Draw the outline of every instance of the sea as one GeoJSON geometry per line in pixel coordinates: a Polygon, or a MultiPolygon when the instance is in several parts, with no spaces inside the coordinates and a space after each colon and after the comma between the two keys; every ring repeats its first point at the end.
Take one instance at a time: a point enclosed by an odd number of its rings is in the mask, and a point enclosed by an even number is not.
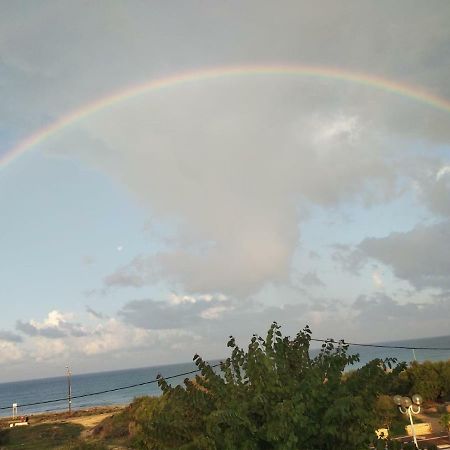
{"type": "MultiPolygon", "coordinates": [[[[72,410],[98,406],[128,404],[136,397],[147,395],[158,396],[161,392],[155,380],[159,373],[167,378],[172,377],[167,381],[174,386],[182,383],[187,376],[186,373],[197,369],[193,362],[186,363],[84,374],[73,374],[71,378],[72,396],[72,410]]],[[[64,376],[50,378],[45,378],[23,381],[0,383],[0,416],[11,416],[13,403],[18,404],[18,414],[22,416],[38,413],[64,411],[68,409],[68,379],[64,376]]],[[[359,354],[360,361],[348,369],[355,369],[375,358],[396,358],[399,362],[403,361],[408,362],[415,360],[422,362],[426,360],[435,361],[450,359],[450,336],[446,336],[381,343],[385,345],[415,347],[417,350],[363,347],[350,345],[348,353],[359,354]],[[444,348],[448,350],[422,350],[418,347],[429,347],[444,348]]],[[[311,348],[311,357],[318,353],[318,349],[311,348]]],[[[210,362],[216,364],[219,360],[210,362]]]]}

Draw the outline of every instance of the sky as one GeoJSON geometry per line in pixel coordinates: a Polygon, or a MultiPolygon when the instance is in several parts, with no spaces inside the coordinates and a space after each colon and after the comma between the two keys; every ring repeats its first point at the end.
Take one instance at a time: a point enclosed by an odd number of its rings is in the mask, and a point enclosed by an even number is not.
{"type": "Polygon", "coordinates": [[[0,381],[62,375],[68,363],[76,373],[185,362],[198,352],[206,359],[226,356],[226,341],[231,334],[244,346],[254,332],[263,334],[275,319],[291,335],[309,324],[316,338],[343,338],[350,341],[375,342],[450,334],[450,109],[375,85],[329,75],[339,72],[387,80],[439,99],[441,106],[450,100],[450,3],[444,0],[350,1],[156,1],[0,1],[0,381]],[[77,118],[27,147],[20,144],[68,115],[142,84],[206,70],[216,71],[220,76],[192,78],[110,103],[77,118]],[[327,76],[273,70],[227,74],[226,68],[256,67],[320,67],[327,76]],[[24,150],[10,158],[18,146],[24,150]]]}

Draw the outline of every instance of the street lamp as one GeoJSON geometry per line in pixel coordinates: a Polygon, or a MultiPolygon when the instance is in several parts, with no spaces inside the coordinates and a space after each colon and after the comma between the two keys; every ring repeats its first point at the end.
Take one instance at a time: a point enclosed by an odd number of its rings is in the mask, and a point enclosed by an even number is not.
{"type": "Polygon", "coordinates": [[[423,401],[422,397],[418,394],[414,394],[411,398],[407,397],[403,397],[399,395],[395,395],[393,398],[394,402],[399,408],[400,412],[403,414],[408,414],[410,420],[413,436],[413,438],[416,448],[419,449],[418,445],[414,426],[412,416],[420,413],[420,406],[423,401]],[[416,407],[416,410],[413,408],[416,407]]]}

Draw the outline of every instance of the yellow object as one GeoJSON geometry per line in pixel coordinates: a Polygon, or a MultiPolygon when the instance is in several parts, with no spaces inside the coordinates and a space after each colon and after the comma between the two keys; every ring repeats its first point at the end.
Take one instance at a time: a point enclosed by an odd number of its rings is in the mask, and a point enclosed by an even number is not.
{"type": "MultiPolygon", "coordinates": [[[[431,423],[415,423],[414,426],[415,432],[417,436],[431,434],[432,430],[431,423]]],[[[411,425],[407,425],[405,428],[406,431],[409,437],[413,435],[411,425]]]]}
{"type": "Polygon", "coordinates": [[[389,430],[386,428],[381,428],[376,430],[375,431],[375,432],[378,438],[383,439],[387,439],[389,435],[389,430]]]}

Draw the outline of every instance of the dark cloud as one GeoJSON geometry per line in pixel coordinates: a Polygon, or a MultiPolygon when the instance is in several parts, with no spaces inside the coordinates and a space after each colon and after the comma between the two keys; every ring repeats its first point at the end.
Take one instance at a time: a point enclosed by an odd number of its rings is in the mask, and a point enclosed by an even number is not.
{"type": "Polygon", "coordinates": [[[300,280],[303,285],[310,287],[324,287],[325,283],[321,280],[315,272],[308,272],[301,276],[300,280]]]}
{"type": "Polygon", "coordinates": [[[90,314],[97,319],[104,319],[108,318],[108,316],[100,312],[96,311],[90,307],[91,306],[86,305],[86,311],[90,314]]]}
{"type": "Polygon", "coordinates": [[[136,256],[130,263],[117,269],[117,270],[103,279],[105,287],[132,287],[139,288],[156,280],[157,275],[157,271],[154,264],[152,264],[150,258],[142,256],[136,256]]]}
{"type": "Polygon", "coordinates": [[[123,306],[117,315],[125,322],[144,329],[171,329],[198,326],[201,321],[217,319],[225,312],[233,308],[232,301],[223,297],[206,296],[190,297],[176,297],[175,302],[147,300],[136,300],[129,302],[123,306]]]}
{"type": "Polygon", "coordinates": [[[383,294],[378,293],[368,296],[359,296],[352,306],[357,313],[355,320],[361,328],[368,327],[378,331],[379,336],[378,340],[383,340],[381,336],[392,337],[394,332],[404,336],[412,335],[421,336],[432,336],[448,334],[448,317],[450,317],[450,302],[446,299],[437,299],[426,302],[400,302],[396,299],[390,296],[383,294]]]}
{"type": "Polygon", "coordinates": [[[16,323],[16,329],[26,335],[33,337],[40,336],[51,339],[56,339],[70,336],[77,337],[83,337],[88,335],[80,324],[74,324],[67,322],[61,322],[56,325],[43,325],[38,326],[30,322],[24,322],[19,319],[16,323]]]}
{"type": "Polygon", "coordinates": [[[0,330],[0,340],[9,342],[18,343],[22,342],[23,340],[21,336],[14,333],[8,331],[4,331],[0,330]]]}
{"type": "Polygon", "coordinates": [[[347,271],[356,275],[357,275],[364,266],[366,262],[366,258],[362,252],[358,249],[350,245],[344,244],[335,244],[331,246],[332,250],[331,259],[347,271]]]}
{"type": "Polygon", "coordinates": [[[16,323],[16,329],[29,336],[41,336],[53,339],[54,338],[60,338],[68,336],[66,332],[58,328],[49,326],[47,327],[39,328],[32,324],[28,322],[24,322],[19,319],[16,323]]]}
{"type": "Polygon", "coordinates": [[[450,221],[446,221],[430,226],[419,226],[408,232],[400,233],[393,233],[384,238],[367,238],[360,243],[355,258],[357,263],[361,254],[390,266],[397,277],[408,281],[418,289],[430,287],[446,289],[450,288],[450,221]]]}

